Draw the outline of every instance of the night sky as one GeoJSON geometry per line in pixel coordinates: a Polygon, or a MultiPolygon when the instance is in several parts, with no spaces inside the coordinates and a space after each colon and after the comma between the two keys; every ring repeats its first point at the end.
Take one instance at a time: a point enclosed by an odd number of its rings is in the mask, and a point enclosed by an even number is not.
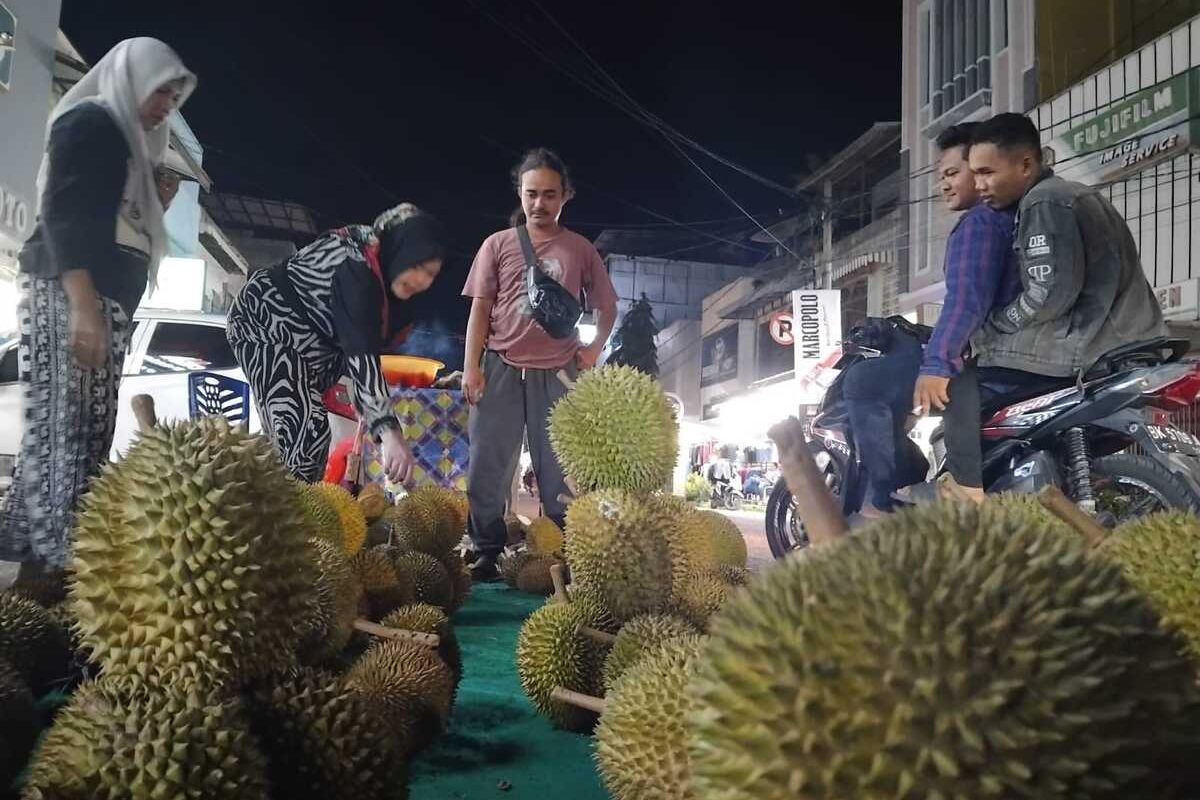
{"type": "MultiPolygon", "coordinates": [[[[720,237],[742,242],[755,227],[659,135],[563,73],[595,83],[604,80],[572,39],[636,101],[693,140],[778,183],[790,186],[810,155],[836,152],[876,120],[899,119],[900,3],[655,2],[551,3],[546,0],[353,0],[316,4],[259,0],[201,3],[64,0],[61,26],[85,58],[94,63],[117,41],[135,35],[153,35],[171,44],[199,76],[199,89],[183,111],[204,146],[215,189],[292,200],[312,207],[327,222],[367,222],[395,201],[410,200],[443,218],[453,232],[453,251],[439,284],[425,299],[428,324],[458,329],[466,306],[456,299],[471,258],[485,235],[501,227],[516,203],[507,174],[524,149],[542,144],[560,151],[578,182],[578,197],[565,211],[564,223],[594,239],[605,227],[627,226],[672,232],[663,252],[706,241],[646,212],[684,221],[727,220],[700,227],[720,237]]],[[[689,154],[747,210],[766,224],[804,204],[690,150],[689,154]]]]}

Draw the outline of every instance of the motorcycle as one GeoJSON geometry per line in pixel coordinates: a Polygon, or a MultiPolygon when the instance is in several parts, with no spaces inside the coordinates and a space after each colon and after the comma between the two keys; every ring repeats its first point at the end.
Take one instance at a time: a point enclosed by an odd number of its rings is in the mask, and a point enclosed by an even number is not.
{"type": "Polygon", "coordinates": [[[721,508],[733,511],[741,510],[744,500],[743,492],[733,487],[730,481],[718,481],[713,486],[710,498],[710,507],[714,509],[721,508]]]}
{"type": "MultiPolygon", "coordinates": [[[[1164,337],[1125,345],[1105,354],[1080,378],[1046,380],[994,398],[982,408],[983,467],[986,492],[1034,493],[1053,484],[1107,528],[1161,509],[1200,509],[1200,439],[1170,424],[1170,412],[1189,407],[1200,394],[1200,364],[1181,361],[1189,348],[1188,341],[1164,337]]],[[[838,370],[809,426],[809,448],[846,517],[862,509],[867,488],[865,463],[855,443],[841,386],[846,370],[854,364],[883,353],[850,340],[834,369],[838,370]]],[[[779,481],[768,500],[766,531],[771,550],[776,559],[809,544],[785,481],[779,481]]],[[[940,426],[929,436],[932,462],[927,478],[941,474],[945,467],[944,439],[940,426]]],[[[928,328],[894,316],[887,320],[905,333],[927,339],[928,328]]],[[[913,451],[921,453],[910,437],[913,451]]]]}

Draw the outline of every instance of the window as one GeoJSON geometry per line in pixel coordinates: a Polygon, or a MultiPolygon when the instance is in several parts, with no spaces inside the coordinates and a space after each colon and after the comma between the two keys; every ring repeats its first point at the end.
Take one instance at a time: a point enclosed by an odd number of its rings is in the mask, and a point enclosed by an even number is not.
{"type": "Polygon", "coordinates": [[[921,92],[928,90],[932,107],[931,117],[937,119],[979,91],[991,88],[991,0],[932,0],[932,10],[923,12],[921,26],[924,87],[921,92]]]}
{"type": "Polygon", "coordinates": [[[14,383],[19,380],[19,366],[18,362],[19,348],[17,340],[12,340],[3,351],[3,355],[0,355],[0,384],[14,383]]]}
{"type": "Polygon", "coordinates": [[[923,4],[919,12],[920,18],[919,50],[920,56],[919,72],[920,76],[920,103],[922,107],[928,105],[930,98],[930,72],[931,56],[930,23],[931,15],[927,4],[923,4]]]}
{"type": "Polygon", "coordinates": [[[150,343],[140,369],[140,375],[187,371],[229,369],[237,367],[237,362],[229,345],[223,327],[190,323],[159,321],[154,329],[150,343]]]}

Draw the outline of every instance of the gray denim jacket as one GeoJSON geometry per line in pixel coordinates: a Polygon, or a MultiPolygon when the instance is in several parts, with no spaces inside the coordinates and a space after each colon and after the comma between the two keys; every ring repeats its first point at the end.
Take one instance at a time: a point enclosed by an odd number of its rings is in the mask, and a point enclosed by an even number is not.
{"type": "Polygon", "coordinates": [[[1095,188],[1061,179],[1048,170],[1020,201],[1014,241],[1023,291],[1010,305],[994,310],[971,342],[980,366],[1011,368],[1051,376],[1069,376],[1090,368],[1101,355],[1125,343],[1167,335],[1158,301],[1143,272],[1136,246],[1124,219],[1095,188]]]}

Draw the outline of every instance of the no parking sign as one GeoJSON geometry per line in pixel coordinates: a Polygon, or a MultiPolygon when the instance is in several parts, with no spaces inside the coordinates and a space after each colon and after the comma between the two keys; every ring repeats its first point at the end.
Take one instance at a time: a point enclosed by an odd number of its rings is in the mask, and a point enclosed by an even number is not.
{"type": "Polygon", "coordinates": [[[779,311],[771,316],[769,322],[769,331],[772,338],[775,342],[783,346],[793,346],[795,341],[793,330],[793,314],[789,311],[779,311]]]}

